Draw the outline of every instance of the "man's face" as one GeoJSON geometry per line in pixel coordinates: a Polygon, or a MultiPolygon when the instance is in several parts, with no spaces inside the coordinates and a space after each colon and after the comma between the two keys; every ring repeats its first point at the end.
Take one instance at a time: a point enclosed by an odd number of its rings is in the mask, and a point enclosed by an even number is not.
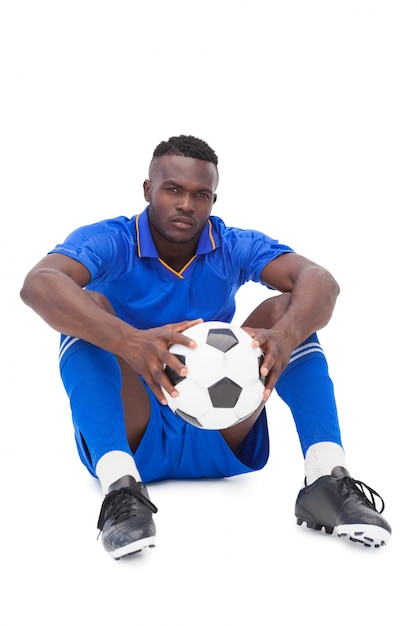
{"type": "Polygon", "coordinates": [[[218,181],[218,174],[215,165],[206,161],[187,157],[170,155],[157,158],[151,163],[149,177],[144,183],[144,196],[150,206],[149,211],[149,221],[154,238],[160,243],[164,240],[173,243],[188,243],[197,240],[209,217],[216,198],[215,192],[218,181]]]}

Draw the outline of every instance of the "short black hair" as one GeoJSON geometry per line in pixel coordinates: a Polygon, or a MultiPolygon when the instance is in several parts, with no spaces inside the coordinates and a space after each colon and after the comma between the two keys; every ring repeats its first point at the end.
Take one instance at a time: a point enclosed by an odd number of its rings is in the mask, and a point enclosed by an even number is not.
{"type": "Polygon", "coordinates": [[[218,157],[214,151],[205,141],[190,135],[181,135],[170,137],[169,139],[158,144],[153,153],[153,159],[164,156],[169,155],[183,156],[207,161],[213,163],[217,168],[218,162],[218,157]]]}

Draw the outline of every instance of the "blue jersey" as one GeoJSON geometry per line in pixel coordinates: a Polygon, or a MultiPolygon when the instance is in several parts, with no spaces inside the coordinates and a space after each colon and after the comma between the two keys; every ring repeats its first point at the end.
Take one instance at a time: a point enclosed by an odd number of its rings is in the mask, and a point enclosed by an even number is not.
{"type": "Polygon", "coordinates": [[[260,275],[264,267],[276,257],[293,250],[260,232],[229,227],[218,217],[212,216],[201,234],[195,255],[178,273],[160,259],[151,235],[147,210],[129,219],[123,216],[103,221],[77,229],[51,251],[64,254],[82,263],[90,272],[91,280],[85,288],[101,292],[111,303],[117,316],[137,328],[145,329],[191,319],[231,321],[235,312],[235,295],[239,288],[248,281],[261,282],[260,275]]]}

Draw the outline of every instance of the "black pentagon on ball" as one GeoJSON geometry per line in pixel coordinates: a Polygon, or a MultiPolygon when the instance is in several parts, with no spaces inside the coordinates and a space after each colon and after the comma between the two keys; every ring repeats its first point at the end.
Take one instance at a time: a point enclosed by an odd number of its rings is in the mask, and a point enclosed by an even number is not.
{"type": "MultiPolygon", "coordinates": [[[[185,376],[181,376],[174,370],[170,367],[169,366],[165,366],[165,372],[168,377],[170,381],[174,386],[186,378],[185,376]]],[[[185,357],[184,355],[174,354],[181,362],[185,365],[185,357]]]]}
{"type": "Polygon", "coordinates": [[[214,408],[233,408],[236,404],[242,391],[241,387],[227,377],[225,377],[208,387],[208,391],[212,404],[214,408]]]}
{"type": "Polygon", "coordinates": [[[175,409],[175,413],[186,421],[193,425],[201,428],[202,426],[198,420],[194,417],[183,411],[179,409],[175,409]]]}
{"type": "Polygon", "coordinates": [[[209,330],[206,342],[209,345],[225,353],[238,344],[239,342],[235,335],[231,329],[223,328],[216,328],[209,330]]]}

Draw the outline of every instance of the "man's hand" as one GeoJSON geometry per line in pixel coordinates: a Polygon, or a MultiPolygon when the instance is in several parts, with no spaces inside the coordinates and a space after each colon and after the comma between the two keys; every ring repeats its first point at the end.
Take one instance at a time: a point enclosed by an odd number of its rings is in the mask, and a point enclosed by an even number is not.
{"type": "Polygon", "coordinates": [[[263,400],[265,402],[269,398],[280,375],[286,367],[289,361],[293,348],[287,337],[286,337],[275,328],[265,329],[243,327],[246,332],[253,338],[253,343],[254,347],[260,347],[265,355],[260,370],[260,374],[266,378],[263,400]]]}
{"type": "Polygon", "coordinates": [[[173,344],[181,344],[190,348],[196,348],[195,342],[182,333],[188,329],[204,320],[198,319],[190,321],[185,321],[145,330],[137,330],[131,335],[124,351],[121,356],[135,371],[142,375],[151,390],[162,404],[167,404],[166,400],[161,389],[162,386],[171,397],[176,397],[178,393],[165,373],[164,368],[166,364],[181,376],[186,376],[188,371],[182,362],[168,350],[173,344]]]}

